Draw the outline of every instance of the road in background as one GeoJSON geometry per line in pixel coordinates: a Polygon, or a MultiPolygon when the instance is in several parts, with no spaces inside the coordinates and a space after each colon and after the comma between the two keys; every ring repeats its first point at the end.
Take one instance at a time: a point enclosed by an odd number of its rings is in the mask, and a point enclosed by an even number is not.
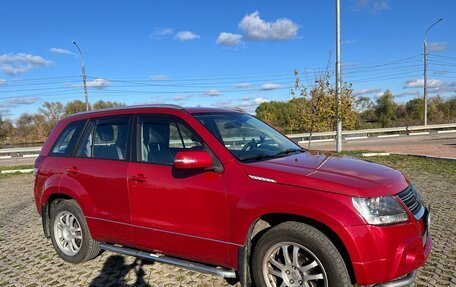
{"type": "MultiPolygon", "coordinates": [[[[387,138],[372,138],[352,140],[344,140],[343,147],[345,151],[354,150],[361,150],[378,151],[394,153],[408,154],[437,157],[456,158],[456,133],[450,134],[432,134],[426,135],[398,136],[387,138]]],[[[322,150],[335,151],[335,142],[315,142],[311,144],[311,150],[322,150]]],[[[307,148],[307,144],[303,144],[302,146],[307,148]]]]}

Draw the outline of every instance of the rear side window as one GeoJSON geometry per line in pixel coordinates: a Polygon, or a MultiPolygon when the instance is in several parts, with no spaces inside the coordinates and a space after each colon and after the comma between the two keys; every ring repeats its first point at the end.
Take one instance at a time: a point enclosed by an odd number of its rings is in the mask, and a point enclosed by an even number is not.
{"type": "Polygon", "coordinates": [[[51,154],[53,156],[70,156],[76,144],[80,134],[83,128],[85,121],[78,121],[69,124],[62,132],[55,143],[52,149],[51,154]]]}
{"type": "Polygon", "coordinates": [[[113,119],[99,120],[93,123],[85,134],[82,139],[76,155],[79,157],[84,157],[117,160],[127,160],[127,149],[129,129],[129,118],[123,118],[121,119],[113,119]]]}

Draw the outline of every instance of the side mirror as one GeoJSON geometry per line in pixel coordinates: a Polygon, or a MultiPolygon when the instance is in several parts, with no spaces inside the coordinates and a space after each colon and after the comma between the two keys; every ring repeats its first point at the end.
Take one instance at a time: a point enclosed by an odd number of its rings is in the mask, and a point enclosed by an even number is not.
{"type": "Polygon", "coordinates": [[[208,152],[200,150],[191,150],[189,151],[181,151],[176,154],[174,161],[174,167],[177,169],[202,169],[209,168],[213,166],[213,161],[211,156],[208,152]]]}

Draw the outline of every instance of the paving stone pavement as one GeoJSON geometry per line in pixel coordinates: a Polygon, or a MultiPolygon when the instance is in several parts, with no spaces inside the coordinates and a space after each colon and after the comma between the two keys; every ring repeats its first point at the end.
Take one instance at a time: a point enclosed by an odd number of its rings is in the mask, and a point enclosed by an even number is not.
{"type": "MultiPolygon", "coordinates": [[[[105,252],[94,260],[78,265],[69,264],[59,258],[53,248],[51,242],[43,237],[41,222],[36,212],[32,196],[33,175],[17,175],[0,179],[0,286],[158,286],[162,287],[183,286],[228,286],[223,279],[163,264],[148,262],[142,262],[130,256],[123,256],[109,252],[105,252]]],[[[456,179],[430,179],[421,177],[417,174],[411,176],[417,185],[424,193],[426,198],[433,206],[433,214],[431,230],[433,235],[434,245],[430,260],[420,272],[415,286],[456,286],[456,246],[455,242],[456,234],[456,179]]]]}

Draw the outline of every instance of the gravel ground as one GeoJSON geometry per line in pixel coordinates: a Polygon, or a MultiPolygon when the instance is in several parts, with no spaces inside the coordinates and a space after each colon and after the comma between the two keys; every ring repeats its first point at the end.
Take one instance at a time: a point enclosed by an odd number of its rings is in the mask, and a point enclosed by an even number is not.
{"type": "MultiPolygon", "coordinates": [[[[33,175],[16,175],[0,178],[0,286],[228,286],[223,279],[202,274],[163,264],[136,261],[134,257],[117,255],[106,251],[98,258],[80,265],[67,264],[57,256],[49,240],[43,238],[41,223],[34,206],[32,193],[33,183],[33,175]]],[[[409,164],[400,157],[396,157],[397,161],[386,159],[374,159],[395,166],[399,166],[424,194],[427,201],[432,204],[433,209],[431,229],[434,244],[430,259],[423,269],[421,270],[414,286],[456,286],[456,179],[455,174],[456,162],[442,164],[438,161],[419,159],[420,164],[409,164]]]]}

